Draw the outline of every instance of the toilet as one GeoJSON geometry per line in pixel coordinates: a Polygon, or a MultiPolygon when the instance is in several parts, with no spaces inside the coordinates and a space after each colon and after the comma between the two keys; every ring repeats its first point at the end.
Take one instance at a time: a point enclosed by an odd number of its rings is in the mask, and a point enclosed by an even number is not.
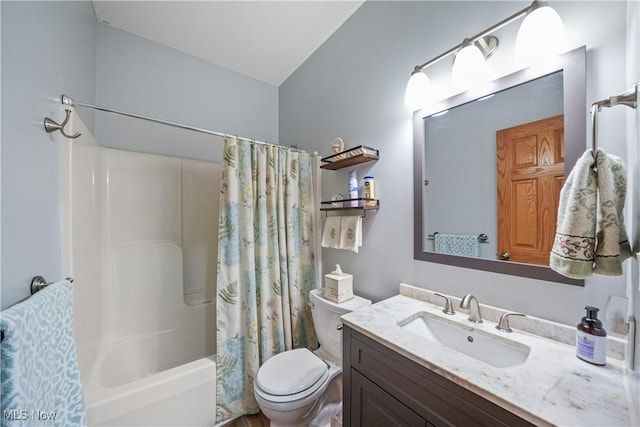
{"type": "Polygon", "coordinates": [[[271,422],[271,427],[290,426],[307,426],[325,406],[331,403],[340,404],[342,399],[342,382],[341,315],[358,310],[371,304],[370,300],[356,296],[350,300],[338,303],[327,300],[323,296],[324,289],[315,289],[310,292],[310,303],[315,331],[320,345],[319,349],[312,351],[302,348],[282,352],[268,359],[259,369],[254,382],[254,394],[262,412],[271,422]]]}

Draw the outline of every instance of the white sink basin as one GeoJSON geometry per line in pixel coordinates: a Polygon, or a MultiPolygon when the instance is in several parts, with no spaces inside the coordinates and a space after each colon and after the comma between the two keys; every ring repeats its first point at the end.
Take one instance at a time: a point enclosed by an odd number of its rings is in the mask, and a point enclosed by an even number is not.
{"type": "Polygon", "coordinates": [[[427,312],[419,312],[399,322],[398,326],[432,342],[440,344],[496,367],[502,368],[516,366],[525,362],[529,355],[531,348],[524,344],[478,329],[472,324],[464,324],[427,312]]]}

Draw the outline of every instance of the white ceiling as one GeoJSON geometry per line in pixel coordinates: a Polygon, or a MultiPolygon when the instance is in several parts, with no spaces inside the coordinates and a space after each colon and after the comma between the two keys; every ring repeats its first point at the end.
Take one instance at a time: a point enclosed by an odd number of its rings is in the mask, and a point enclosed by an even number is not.
{"type": "Polygon", "coordinates": [[[186,1],[182,0],[164,1],[122,1],[94,0],[93,3],[98,20],[120,29],[275,86],[280,86],[365,0],[283,1],[247,1],[243,0],[221,1],[186,1]]]}

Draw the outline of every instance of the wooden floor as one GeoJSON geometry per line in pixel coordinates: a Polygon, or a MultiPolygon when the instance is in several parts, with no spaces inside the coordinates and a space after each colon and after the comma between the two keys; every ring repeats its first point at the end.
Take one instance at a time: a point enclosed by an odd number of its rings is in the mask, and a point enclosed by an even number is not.
{"type": "Polygon", "coordinates": [[[261,413],[253,415],[245,415],[230,422],[224,425],[224,427],[269,427],[270,423],[268,419],[261,413]]]}

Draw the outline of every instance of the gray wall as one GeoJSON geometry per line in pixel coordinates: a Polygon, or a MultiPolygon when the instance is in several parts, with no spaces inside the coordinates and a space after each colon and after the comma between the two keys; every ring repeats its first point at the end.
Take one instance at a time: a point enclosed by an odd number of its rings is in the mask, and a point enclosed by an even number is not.
{"type": "MultiPolygon", "coordinates": [[[[58,111],[61,93],[82,102],[100,105],[175,122],[265,141],[278,141],[278,89],[274,87],[97,22],[91,1],[57,2],[1,1],[2,35],[2,247],[1,273],[2,293],[1,307],[5,308],[29,295],[28,287],[32,277],[38,273],[53,281],[61,277],[59,197],[58,134],[47,135],[42,128],[42,120],[48,115],[60,122],[58,111]]],[[[102,145],[122,149],[203,160],[219,160],[222,144],[219,138],[79,108],[78,112],[102,145]]]]}
{"type": "MultiPolygon", "coordinates": [[[[44,133],[42,123],[46,115],[59,122],[63,119],[58,111],[61,93],[72,93],[90,102],[94,100],[96,21],[92,3],[79,1],[57,2],[1,1],[2,84],[1,179],[2,184],[1,259],[2,309],[27,296],[32,276],[39,274],[50,280],[58,280],[61,275],[59,229],[59,170],[57,137],[44,133]]],[[[93,127],[92,116],[85,118],[88,126],[93,127]]]]}
{"type": "MultiPolygon", "coordinates": [[[[100,105],[175,122],[265,141],[278,142],[278,92],[277,88],[131,34],[101,23],[98,24],[97,53],[96,103],[100,105]]],[[[179,130],[138,120],[103,113],[96,115],[96,137],[101,145],[135,151],[175,156],[201,160],[220,160],[222,143],[219,137],[179,130]]]]}
{"type": "MultiPolygon", "coordinates": [[[[280,144],[296,143],[325,155],[330,154],[329,141],[338,136],[343,138],[347,147],[365,144],[380,149],[380,161],[357,168],[359,176],[374,175],[381,192],[381,209],[375,214],[368,214],[364,220],[364,245],[359,254],[333,249],[323,249],[323,274],[331,271],[334,263],[340,263],[345,271],[354,275],[354,292],[377,301],[395,294],[401,281],[459,296],[472,292],[483,302],[570,324],[578,323],[587,303],[603,308],[608,294],[625,295],[625,278],[598,276],[588,280],[585,288],[413,260],[412,115],[403,104],[405,86],[413,67],[445,51],[454,45],[526,6],[526,2],[390,2],[368,1],[280,87],[280,144]]],[[[625,89],[626,2],[553,2],[554,6],[564,20],[569,48],[587,45],[587,100],[600,99],[625,89]]],[[[600,123],[601,146],[609,152],[626,157],[624,112],[610,112],[600,123]]],[[[495,76],[513,71],[513,48],[519,22],[499,30],[500,48],[489,61],[495,76]]],[[[323,172],[323,200],[337,192],[345,192],[348,170],[323,172]]],[[[428,71],[435,84],[447,82],[452,61],[450,57],[428,71]]],[[[627,270],[633,265],[630,260],[624,265],[627,270]]]]}

